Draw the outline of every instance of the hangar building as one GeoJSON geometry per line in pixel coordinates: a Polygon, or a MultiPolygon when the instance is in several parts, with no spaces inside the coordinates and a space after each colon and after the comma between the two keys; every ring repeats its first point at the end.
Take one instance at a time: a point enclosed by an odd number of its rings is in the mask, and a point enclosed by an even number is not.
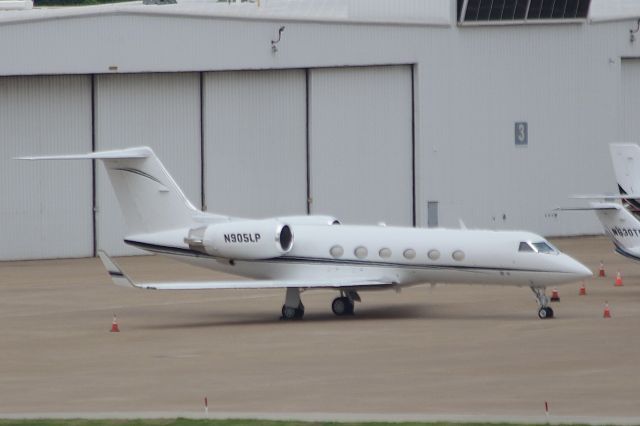
{"type": "Polygon", "coordinates": [[[626,0],[258,0],[254,3],[181,1],[177,4],[143,4],[139,2],[82,7],[0,11],[0,260],[92,256],[99,247],[117,256],[137,252],[123,244],[123,220],[103,169],[88,162],[17,162],[11,158],[22,155],[74,153],[142,145],[152,146],[193,203],[213,212],[249,217],[295,214],[332,214],[345,223],[385,223],[395,225],[456,227],[460,218],[471,228],[525,229],[552,236],[601,233],[599,222],[590,213],[556,214],[554,207],[572,205],[570,194],[616,191],[606,145],[613,140],[637,141],[640,128],[640,40],[636,40],[640,14],[638,2],[626,0]]]}

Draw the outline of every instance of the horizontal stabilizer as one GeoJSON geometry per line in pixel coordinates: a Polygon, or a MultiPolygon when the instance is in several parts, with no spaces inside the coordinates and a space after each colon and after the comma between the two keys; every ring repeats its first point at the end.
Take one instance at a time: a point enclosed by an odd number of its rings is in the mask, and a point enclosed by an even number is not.
{"type": "Polygon", "coordinates": [[[294,280],[243,280],[221,281],[196,281],[162,282],[155,283],[151,282],[138,283],[133,281],[104,251],[98,252],[100,258],[112,279],[115,284],[122,287],[133,287],[142,289],[159,290],[197,290],[220,289],[267,289],[292,288],[332,288],[355,287],[369,287],[390,286],[395,284],[391,281],[383,280],[356,279],[336,280],[310,280],[306,279],[294,280]]]}
{"type": "Polygon", "coordinates": [[[615,205],[602,205],[600,206],[585,207],[565,208],[557,208],[553,210],[556,211],[589,211],[604,210],[608,210],[613,211],[618,210],[622,207],[615,205]]]}
{"type": "Polygon", "coordinates": [[[14,158],[20,160],[67,160],[90,159],[120,159],[141,158],[145,158],[152,155],[152,151],[146,147],[137,147],[128,149],[107,151],[103,151],[85,154],[60,155],[48,156],[27,156],[14,158]]]}
{"type": "Polygon", "coordinates": [[[615,200],[622,199],[631,199],[640,198],[640,194],[623,194],[625,195],[617,194],[588,194],[584,195],[573,195],[568,198],[575,199],[590,199],[594,200],[609,199],[615,200]]]}

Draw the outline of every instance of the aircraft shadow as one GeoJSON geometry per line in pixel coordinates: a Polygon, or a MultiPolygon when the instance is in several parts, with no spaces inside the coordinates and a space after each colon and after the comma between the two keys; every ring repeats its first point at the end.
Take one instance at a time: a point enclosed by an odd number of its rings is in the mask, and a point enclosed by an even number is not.
{"type": "Polygon", "coordinates": [[[137,327],[141,329],[183,329],[217,327],[252,326],[272,326],[279,323],[283,326],[310,323],[360,322],[379,321],[396,321],[422,319],[427,320],[466,320],[471,321],[490,320],[527,321],[534,319],[539,321],[535,315],[524,313],[495,313],[485,312],[481,313],[456,311],[452,312],[447,308],[427,305],[413,304],[414,305],[369,307],[358,309],[353,316],[338,317],[331,312],[306,312],[303,320],[283,321],[276,314],[266,313],[260,313],[240,312],[231,316],[219,317],[208,317],[197,320],[148,325],[137,327]]]}

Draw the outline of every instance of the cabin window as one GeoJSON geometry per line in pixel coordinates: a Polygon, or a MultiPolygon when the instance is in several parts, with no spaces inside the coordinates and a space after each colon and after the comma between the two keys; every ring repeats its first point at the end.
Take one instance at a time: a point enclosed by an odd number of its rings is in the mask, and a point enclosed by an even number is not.
{"type": "Polygon", "coordinates": [[[535,251],[531,245],[527,242],[520,242],[519,249],[518,251],[521,252],[533,252],[535,251]]]}
{"type": "Polygon", "coordinates": [[[363,259],[367,257],[368,253],[368,251],[366,247],[362,246],[358,246],[354,251],[355,256],[360,259],[363,259]]]}
{"type": "Polygon", "coordinates": [[[452,258],[457,261],[461,261],[464,260],[465,256],[464,252],[460,250],[457,250],[452,253],[452,258]]]}
{"type": "Polygon", "coordinates": [[[429,251],[428,254],[429,259],[434,260],[434,261],[439,259],[440,257],[440,253],[438,250],[434,249],[433,249],[429,251]]]}
{"type": "Polygon", "coordinates": [[[390,257],[392,253],[390,249],[388,248],[383,248],[379,250],[379,255],[381,258],[385,258],[385,259],[390,257]]]}
{"type": "Polygon", "coordinates": [[[407,249],[403,252],[403,256],[407,259],[414,259],[416,255],[416,254],[415,250],[411,249],[407,249]]]}
{"type": "Polygon", "coordinates": [[[330,253],[332,257],[337,258],[342,257],[342,256],[344,253],[343,247],[339,245],[335,245],[330,249],[330,253]]]}

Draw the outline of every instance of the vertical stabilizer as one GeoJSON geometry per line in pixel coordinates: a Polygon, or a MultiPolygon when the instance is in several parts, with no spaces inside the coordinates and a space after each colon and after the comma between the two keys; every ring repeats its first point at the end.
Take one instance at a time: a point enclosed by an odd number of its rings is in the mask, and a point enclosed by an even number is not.
{"type": "Polygon", "coordinates": [[[623,201],[628,209],[634,213],[640,212],[640,198],[635,198],[640,192],[640,148],[637,144],[631,143],[614,143],[610,145],[610,153],[620,195],[631,195],[631,198],[623,198],[623,201]]]}
{"type": "Polygon", "coordinates": [[[155,232],[193,226],[193,216],[202,213],[193,206],[157,157],[150,147],[139,147],[120,150],[98,152],[82,155],[69,155],[38,157],[23,157],[29,160],[53,159],[58,160],[95,159],[103,162],[121,208],[126,223],[128,235],[155,232]]]}

